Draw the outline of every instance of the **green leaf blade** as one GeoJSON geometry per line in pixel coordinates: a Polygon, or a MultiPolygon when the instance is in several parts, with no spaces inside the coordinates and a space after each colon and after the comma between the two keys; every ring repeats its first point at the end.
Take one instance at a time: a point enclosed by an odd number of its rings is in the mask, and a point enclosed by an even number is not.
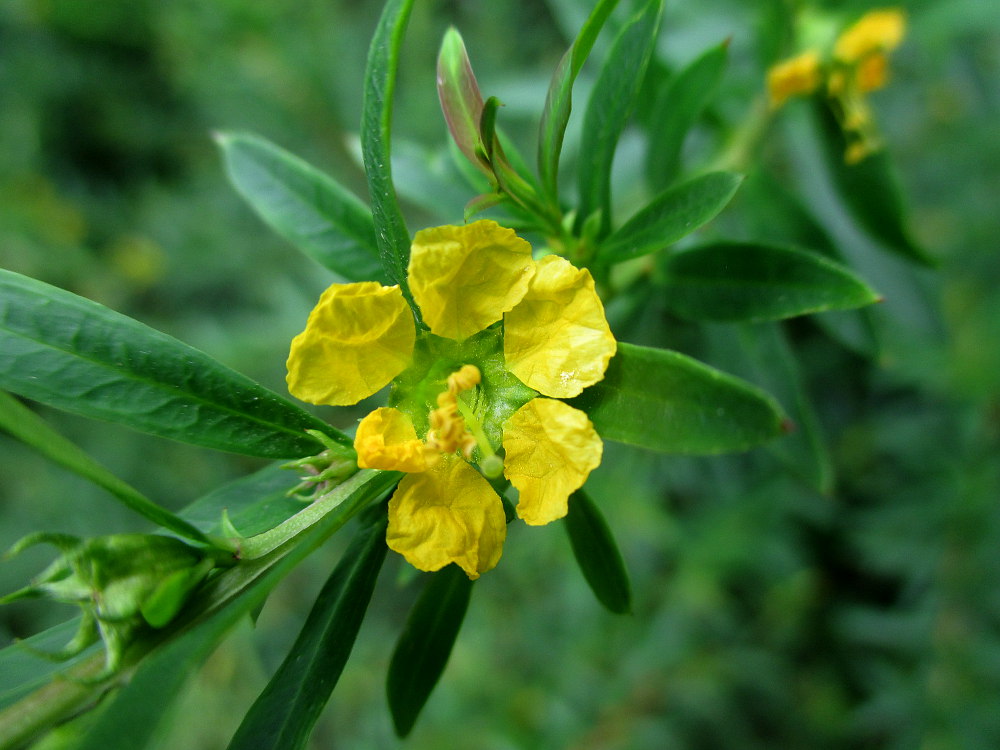
{"type": "Polygon", "coordinates": [[[640,11],[620,31],[601,70],[587,105],[581,139],[579,172],[580,200],[578,220],[581,224],[597,211],[601,212],[601,234],[606,233],[610,227],[611,203],[610,177],[612,162],[617,143],[635,103],[644,74],[654,47],[664,0],[648,0],[640,11]]]}
{"type": "Polygon", "coordinates": [[[631,611],[631,592],[628,574],[623,559],[607,524],[595,503],[582,491],[578,491],[571,496],[565,525],[576,560],[586,580],[600,603],[610,611],[617,614],[625,614],[631,611]]]}
{"type": "Polygon", "coordinates": [[[106,490],[128,507],[157,524],[193,541],[210,544],[209,538],[191,524],[156,504],[130,485],[119,478],[73,443],[52,428],[36,414],[4,391],[0,391],[0,427],[62,467],[90,481],[106,490]]]}
{"type": "Polygon", "coordinates": [[[394,651],[387,678],[387,696],[397,735],[404,738],[411,731],[419,714],[445,667],[468,607],[473,583],[459,567],[452,564],[433,574],[413,608],[394,651]]]}
{"type": "Polygon", "coordinates": [[[712,172],[700,176],[662,192],[601,244],[597,256],[605,262],[616,263],[657,251],[689,234],[713,219],[732,199],[743,179],[742,175],[730,172],[712,172]]]}
{"type": "Polygon", "coordinates": [[[360,529],[335,570],[321,591],[298,637],[285,659],[245,717],[229,745],[229,750],[296,750],[307,745],[313,726],[334,688],[350,654],[372,595],[387,549],[385,541],[386,518],[384,508],[379,508],[375,521],[360,529]]]}
{"type": "Polygon", "coordinates": [[[322,445],[303,430],[317,429],[348,446],[351,439],[284,399],[182,342],[89,300],[12,272],[0,270],[0,388],[69,412],[124,425],[143,432],[204,447],[259,457],[294,458],[318,452],[322,445]]]}
{"type": "Polygon", "coordinates": [[[392,115],[392,101],[402,40],[414,0],[389,0],[386,4],[369,48],[365,75],[361,132],[362,155],[368,182],[377,245],[385,272],[391,281],[400,285],[407,299],[412,303],[407,277],[410,243],[410,237],[393,184],[390,154],[390,138],[392,115]]]}
{"type": "Polygon", "coordinates": [[[712,99],[725,70],[729,43],[727,41],[708,50],[675,75],[654,103],[651,120],[656,126],[656,131],[650,142],[646,173],[650,184],[654,190],[661,190],[671,185],[679,172],[681,152],[685,137],[712,99]]]}
{"type": "Polygon", "coordinates": [[[265,223],[319,264],[350,281],[377,280],[381,282],[387,278],[380,264],[371,211],[357,197],[329,176],[292,154],[261,137],[252,134],[223,132],[214,136],[224,157],[227,174],[235,188],[265,223]]]}
{"type": "Polygon", "coordinates": [[[556,199],[558,194],[557,182],[558,166],[563,140],[572,108],[572,88],[577,77],[608,17],[617,5],[619,0],[601,0],[591,13],[575,40],[558,65],[548,89],[539,127],[538,166],[543,185],[552,199],[556,199]]]}
{"type": "Polygon", "coordinates": [[[618,352],[611,362],[603,380],[569,403],[587,413],[602,438],[661,452],[694,455],[708,455],[747,450],[780,435],[788,427],[786,418],[774,399],[752,385],[676,352],[620,343],[618,352]]]}
{"type": "Polygon", "coordinates": [[[847,268],[816,254],[790,248],[751,243],[725,242],[697,248],[668,257],[663,265],[665,302],[674,313],[687,319],[718,322],[759,322],[783,319],[816,312],[857,308],[879,301],[880,297],[847,268]]]}

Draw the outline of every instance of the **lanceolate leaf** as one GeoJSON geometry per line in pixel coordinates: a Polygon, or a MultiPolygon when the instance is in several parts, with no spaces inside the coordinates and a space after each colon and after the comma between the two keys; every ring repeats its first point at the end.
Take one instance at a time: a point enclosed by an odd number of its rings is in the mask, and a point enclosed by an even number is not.
{"type": "Polygon", "coordinates": [[[928,266],[936,266],[937,262],[920,246],[914,241],[910,233],[900,188],[893,172],[890,158],[884,149],[876,151],[855,164],[846,164],[844,157],[846,143],[841,130],[828,107],[818,103],[819,136],[822,142],[826,163],[839,195],[857,222],[889,250],[909,260],[928,266]]]}
{"type": "Polygon", "coordinates": [[[335,570],[321,591],[296,641],[284,661],[245,717],[229,746],[230,750],[295,750],[306,746],[314,724],[337,682],[351,651],[369,602],[386,553],[385,533],[386,525],[385,508],[373,509],[374,520],[360,529],[335,570]]]}
{"type": "Polygon", "coordinates": [[[879,296],[849,270],[821,256],[792,248],[735,242],[705,246],[671,256],[664,263],[664,299],[669,308],[679,316],[693,320],[754,322],[781,319],[815,312],[856,308],[879,301],[879,296]]]}
{"type": "Polygon", "coordinates": [[[604,438],[666,453],[705,455],[745,450],[778,436],[785,427],[785,417],[776,402],[761,390],[737,378],[712,368],[677,352],[619,343],[618,353],[611,361],[604,378],[570,403],[588,413],[598,433],[604,438]]]}
{"type": "Polygon", "coordinates": [[[421,710],[443,671],[467,610],[473,584],[457,565],[449,565],[443,569],[434,573],[412,610],[395,649],[389,669],[387,683],[388,700],[397,734],[403,738],[411,731],[421,710]]]}
{"type": "Polygon", "coordinates": [[[54,462],[88,480],[108,491],[128,507],[157,524],[193,541],[210,543],[207,537],[191,524],[156,504],[130,485],[120,479],[51,427],[36,414],[7,393],[0,390],[0,427],[35,449],[54,462]]]}
{"type": "Polygon", "coordinates": [[[610,188],[610,170],[616,146],[634,104],[645,70],[654,47],[664,0],[647,0],[641,11],[622,28],[613,44],[590,97],[585,116],[581,141],[579,170],[580,200],[578,221],[582,224],[594,212],[601,211],[601,234],[606,233],[610,226],[611,203],[610,188]]]}
{"type": "Polygon", "coordinates": [[[386,277],[380,263],[371,211],[353,194],[330,177],[299,158],[259,136],[240,133],[218,133],[216,139],[224,156],[228,175],[239,193],[266,223],[311,258],[349,281],[377,280],[384,281],[386,277]]]}
{"type": "Polygon", "coordinates": [[[653,190],[660,190],[672,184],[677,175],[680,165],[680,154],[686,135],[711,100],[725,69],[728,47],[728,41],[708,50],[675,75],[657,99],[652,112],[651,121],[653,128],[646,167],[646,173],[653,190]]]}
{"type": "Polygon", "coordinates": [[[579,34],[560,62],[554,74],[548,90],[539,128],[538,165],[543,186],[553,199],[557,199],[557,184],[558,164],[565,132],[572,106],[572,90],[575,80],[588,56],[599,33],[610,14],[617,5],[618,0],[600,0],[581,29],[579,34]]]}
{"type": "Polygon", "coordinates": [[[711,172],[666,190],[655,198],[601,244],[597,256],[605,262],[613,263],[631,259],[659,250],[692,232],[715,217],[729,202],[742,181],[742,176],[732,172],[711,172]]]}
{"type": "Polygon", "coordinates": [[[216,449],[263,457],[298,457],[318,452],[322,445],[304,433],[305,429],[320,430],[349,446],[349,438],[289,402],[193,348],[96,303],[16,273],[0,270],[0,388],[84,416],[115,422],[159,436],[216,449]]]}
{"type": "Polygon", "coordinates": [[[390,154],[390,136],[392,116],[392,103],[400,49],[413,0],[387,0],[369,49],[365,77],[361,131],[362,154],[369,187],[376,238],[383,266],[389,279],[400,286],[408,300],[412,301],[406,277],[409,256],[410,238],[392,181],[390,154]]]}
{"type": "Polygon", "coordinates": [[[623,560],[608,526],[595,503],[581,490],[571,496],[565,524],[576,560],[596,597],[611,612],[623,614],[631,609],[631,595],[628,575],[623,560]]]}

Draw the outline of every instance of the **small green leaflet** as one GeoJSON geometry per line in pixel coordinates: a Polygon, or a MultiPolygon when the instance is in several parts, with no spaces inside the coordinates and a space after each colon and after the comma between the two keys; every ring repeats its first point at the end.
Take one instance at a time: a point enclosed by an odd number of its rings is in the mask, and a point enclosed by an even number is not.
{"type": "Polygon", "coordinates": [[[228,175],[236,190],[265,222],[313,260],[349,281],[376,280],[382,282],[386,277],[380,263],[371,211],[357,197],[326,174],[260,136],[242,133],[222,133],[214,135],[224,157],[228,175]]]}
{"type": "Polygon", "coordinates": [[[857,308],[879,301],[880,297],[859,278],[845,267],[816,254],[791,248],[744,242],[725,242],[704,246],[669,256],[662,265],[664,300],[670,310],[681,317],[698,321],[755,322],[782,319],[816,312],[857,308]]]}
{"type": "Polygon", "coordinates": [[[0,388],[72,413],[122,424],[142,432],[210,448],[261,457],[295,458],[318,452],[321,445],[303,430],[316,429],[349,446],[350,439],[298,407],[190,346],[96,303],[16,273],[0,270],[0,388]]]}
{"type": "Polygon", "coordinates": [[[602,438],[667,453],[706,455],[746,450],[778,436],[787,428],[786,419],[777,403],[767,394],[748,383],[676,352],[621,343],[603,379],[569,403],[586,412],[602,438]]]}

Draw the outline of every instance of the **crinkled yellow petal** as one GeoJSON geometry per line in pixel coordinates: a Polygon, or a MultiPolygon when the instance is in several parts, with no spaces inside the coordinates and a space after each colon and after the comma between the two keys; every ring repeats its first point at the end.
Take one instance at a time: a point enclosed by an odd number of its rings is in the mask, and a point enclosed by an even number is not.
{"type": "Polygon", "coordinates": [[[504,461],[504,474],[520,492],[517,515],[530,525],[543,525],[566,515],[569,495],[583,485],[592,470],[600,464],[604,445],[586,414],[562,402],[545,398],[535,398],[523,406],[508,419],[503,428],[503,444],[506,454],[504,461]]]}
{"type": "Polygon", "coordinates": [[[471,579],[478,578],[480,574],[495,567],[500,558],[506,533],[506,520],[501,501],[487,481],[460,457],[443,454],[440,459],[425,472],[404,477],[390,501],[387,545],[419,570],[436,571],[453,562],[459,565],[471,579]]]}
{"type": "Polygon", "coordinates": [[[772,108],[778,108],[789,98],[793,96],[808,94],[816,90],[820,82],[821,67],[819,54],[815,51],[809,50],[795,57],[781,61],[770,68],[767,74],[767,84],[770,101],[772,108]]]}
{"type": "Polygon", "coordinates": [[[383,407],[375,410],[362,419],[357,428],[354,444],[358,457],[357,462],[359,467],[385,470],[409,472],[423,472],[426,468],[425,451],[423,441],[419,440],[411,420],[407,415],[395,408],[383,407]]]}
{"type": "Polygon", "coordinates": [[[836,59],[848,63],[854,63],[875,52],[892,50],[900,44],[904,36],[906,23],[904,12],[898,8],[889,8],[868,12],[839,36],[835,44],[834,52],[836,59]]]}
{"type": "Polygon", "coordinates": [[[536,264],[536,272],[525,298],[504,317],[504,350],[507,366],[523,383],[547,396],[565,398],[579,395],[583,389],[601,380],[617,346],[606,319],[604,309],[589,271],[578,269],[564,259],[555,255],[545,257],[536,264]]]}
{"type": "Polygon", "coordinates": [[[415,326],[411,311],[398,286],[384,287],[375,282],[331,285],[322,295],[309,317],[305,330],[293,339],[287,365],[287,382],[290,393],[300,399],[314,404],[351,405],[377,392],[410,364],[415,340],[415,326]]]}
{"type": "Polygon", "coordinates": [[[521,300],[527,290],[534,268],[529,243],[517,236],[513,230],[502,227],[493,221],[484,220],[461,226],[445,226],[421,230],[415,235],[411,250],[408,273],[411,290],[426,322],[434,334],[456,340],[462,340],[498,321],[521,300]]]}

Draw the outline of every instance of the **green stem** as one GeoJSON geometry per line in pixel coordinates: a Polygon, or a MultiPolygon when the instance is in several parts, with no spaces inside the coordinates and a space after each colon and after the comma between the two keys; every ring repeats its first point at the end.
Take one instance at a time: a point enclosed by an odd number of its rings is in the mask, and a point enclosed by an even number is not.
{"type": "Polygon", "coordinates": [[[344,522],[365,506],[374,496],[370,493],[354,493],[364,485],[373,481],[386,490],[396,483],[401,475],[399,472],[388,472],[366,469],[357,472],[352,477],[320,497],[304,509],[278,526],[264,533],[238,541],[238,556],[243,560],[254,560],[262,557],[279,548],[310,528],[326,515],[349,499],[356,505],[344,518],[344,522]]]}

